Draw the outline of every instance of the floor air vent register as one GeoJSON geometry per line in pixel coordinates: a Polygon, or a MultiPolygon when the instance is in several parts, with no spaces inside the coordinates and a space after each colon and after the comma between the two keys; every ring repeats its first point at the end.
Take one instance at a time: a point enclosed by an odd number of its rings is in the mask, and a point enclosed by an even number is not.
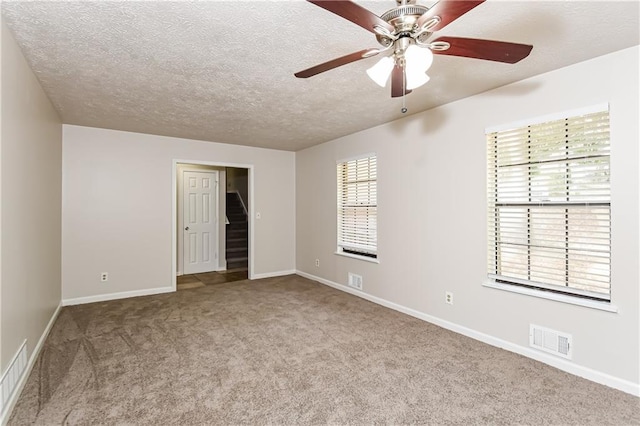
{"type": "Polygon", "coordinates": [[[0,417],[1,419],[7,407],[8,407],[25,370],[27,366],[27,355],[26,340],[25,340],[14,358],[10,363],[5,373],[0,380],[0,417]]]}
{"type": "Polygon", "coordinates": [[[559,356],[570,360],[572,356],[572,336],[568,334],[557,331],[536,325],[530,323],[530,331],[529,338],[531,347],[559,356]]]}

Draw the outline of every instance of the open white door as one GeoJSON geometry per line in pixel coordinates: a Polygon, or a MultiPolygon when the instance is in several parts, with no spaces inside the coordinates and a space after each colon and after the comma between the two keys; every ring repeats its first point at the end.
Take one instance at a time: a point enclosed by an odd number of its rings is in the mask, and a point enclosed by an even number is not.
{"type": "Polygon", "coordinates": [[[218,225],[218,171],[185,171],[183,175],[183,221],[184,243],[183,247],[184,260],[183,265],[185,274],[189,274],[213,271],[218,269],[218,245],[217,241],[218,225]]]}

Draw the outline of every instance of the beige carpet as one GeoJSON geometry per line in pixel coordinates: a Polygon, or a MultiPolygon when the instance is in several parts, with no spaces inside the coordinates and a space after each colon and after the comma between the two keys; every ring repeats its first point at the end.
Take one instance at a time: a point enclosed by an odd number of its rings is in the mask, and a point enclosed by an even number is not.
{"type": "Polygon", "coordinates": [[[184,425],[215,424],[237,425],[406,424],[459,425],[481,424],[640,425],[639,399],[565,373],[545,365],[478,342],[297,276],[286,277],[212,285],[168,294],[63,308],[10,420],[10,425],[47,424],[93,425],[98,424],[184,425]]]}

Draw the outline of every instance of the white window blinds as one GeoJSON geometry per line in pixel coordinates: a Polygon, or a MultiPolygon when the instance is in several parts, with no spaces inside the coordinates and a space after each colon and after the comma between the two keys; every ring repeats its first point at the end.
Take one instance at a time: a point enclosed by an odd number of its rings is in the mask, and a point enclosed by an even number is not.
{"type": "Polygon", "coordinates": [[[609,117],[608,110],[600,110],[576,116],[487,133],[488,163],[488,276],[498,281],[608,301],[610,297],[611,236],[610,227],[610,162],[609,117]]]}
{"type": "Polygon", "coordinates": [[[377,177],[376,158],[375,154],[364,157],[337,163],[338,198],[337,202],[338,212],[338,250],[343,252],[371,257],[377,257],[377,177]]]}

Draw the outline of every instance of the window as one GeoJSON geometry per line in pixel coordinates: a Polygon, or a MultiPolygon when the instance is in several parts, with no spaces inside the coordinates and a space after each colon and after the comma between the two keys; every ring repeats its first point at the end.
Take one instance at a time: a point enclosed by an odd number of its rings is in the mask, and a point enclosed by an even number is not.
{"type": "Polygon", "coordinates": [[[499,282],[610,302],[611,233],[610,228],[610,151],[608,107],[601,106],[536,123],[487,132],[488,186],[488,277],[499,282]]]}
{"type": "Polygon", "coordinates": [[[338,234],[338,252],[363,256],[371,258],[377,258],[377,179],[376,156],[374,154],[338,163],[337,168],[338,198],[337,202],[338,234]]]}

